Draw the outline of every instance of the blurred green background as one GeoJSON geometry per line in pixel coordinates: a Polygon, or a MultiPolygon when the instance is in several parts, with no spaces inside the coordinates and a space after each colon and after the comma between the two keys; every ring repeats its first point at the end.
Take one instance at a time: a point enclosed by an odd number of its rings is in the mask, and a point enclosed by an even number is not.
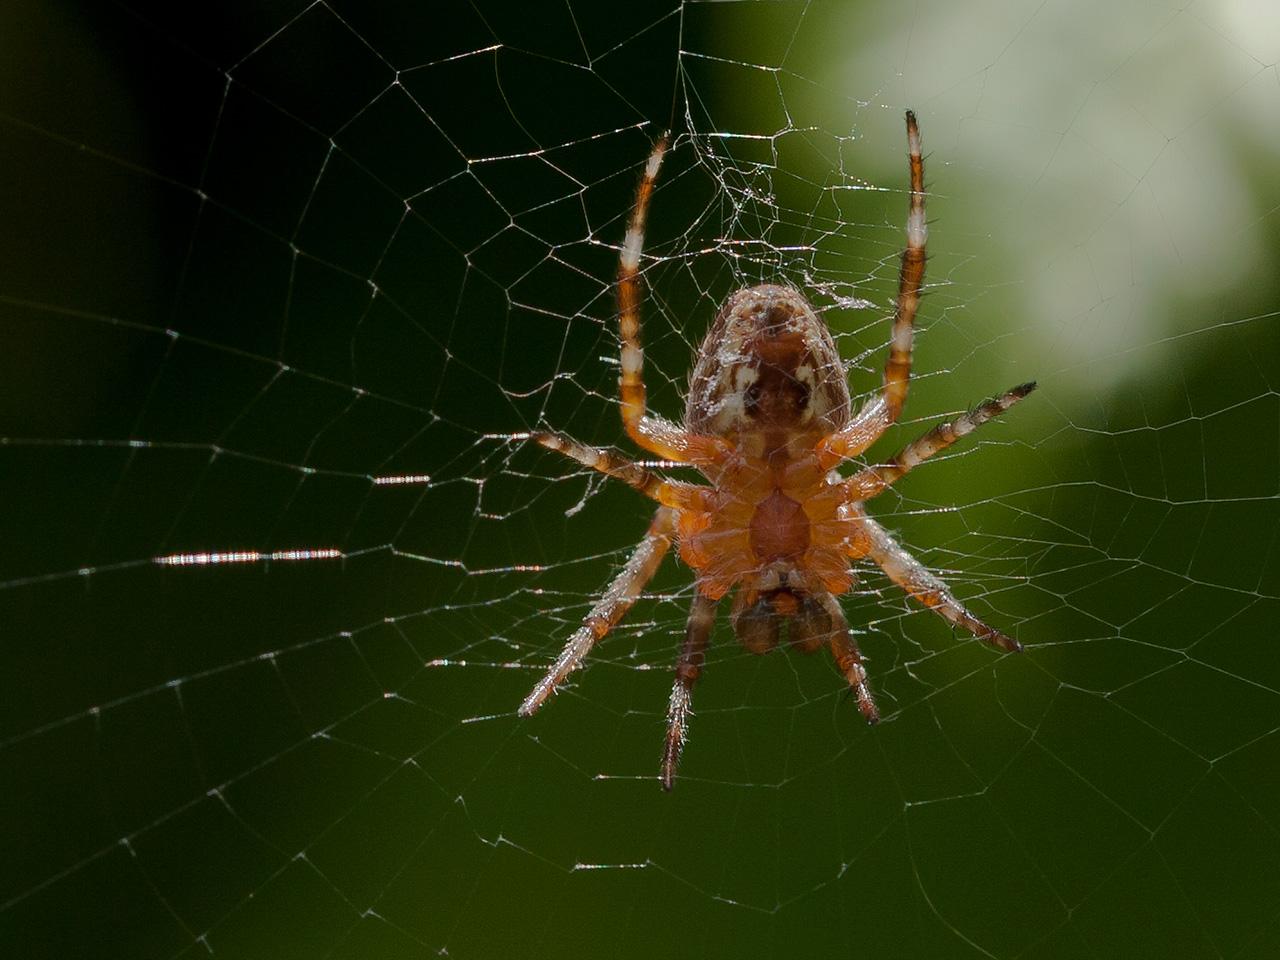
{"type": "Polygon", "coordinates": [[[0,812],[0,953],[16,957],[525,957],[529,956],[1270,957],[1280,952],[1280,497],[1279,13],[1261,0],[1189,3],[361,3],[81,4],[19,0],[0,10],[0,485],[0,812]],[[845,602],[887,721],[866,729],[826,655],[751,657],[717,631],[677,789],[664,796],[655,781],[671,669],[690,595],[689,573],[675,560],[567,691],[530,721],[513,710],[647,526],[647,505],[509,437],[540,423],[619,448],[612,276],[637,173],[659,129],[676,137],[651,214],[645,328],[651,406],[677,417],[690,358],[720,299],[742,284],[770,279],[804,287],[834,329],[856,393],[878,384],[906,211],[903,110],[918,111],[928,154],[931,263],[907,416],[876,455],[970,404],[1030,377],[1040,392],[973,442],[915,472],[871,509],[982,614],[1024,641],[1026,654],[1001,658],[912,607],[872,568],[845,602]],[[341,550],[342,559],[173,568],[153,560],[185,552],[341,550]]]}

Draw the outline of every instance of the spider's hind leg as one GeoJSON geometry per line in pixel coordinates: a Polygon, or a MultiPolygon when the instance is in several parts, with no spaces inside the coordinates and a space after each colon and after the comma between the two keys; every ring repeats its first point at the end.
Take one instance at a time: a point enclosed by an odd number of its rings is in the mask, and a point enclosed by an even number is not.
{"type": "Polygon", "coordinates": [[[641,314],[642,286],[640,268],[649,205],[661,165],[669,145],[669,134],[663,134],[653,146],[636,191],[635,201],[619,257],[617,292],[619,311],[620,360],[621,374],[619,381],[620,412],[625,432],[638,446],[667,460],[694,465],[722,462],[730,452],[729,446],[716,436],[692,434],[681,426],[648,412],[646,388],[643,375],[644,357],[641,335],[641,314]]]}
{"type": "Polygon", "coordinates": [[[918,123],[914,112],[908,110],[905,117],[908,142],[910,193],[906,228],[907,244],[901,255],[898,290],[893,324],[881,391],[870,397],[842,429],[823,440],[815,452],[823,469],[833,467],[843,460],[857,455],[874,443],[901,414],[907,396],[911,369],[915,318],[918,311],[925,274],[928,228],[925,213],[924,163],[918,123]]]}

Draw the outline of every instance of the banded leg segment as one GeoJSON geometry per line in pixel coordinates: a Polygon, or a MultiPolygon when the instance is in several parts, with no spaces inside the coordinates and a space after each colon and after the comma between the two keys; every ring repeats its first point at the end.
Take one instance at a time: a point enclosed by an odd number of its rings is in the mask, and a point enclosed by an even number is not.
{"type": "Polygon", "coordinates": [[[907,111],[906,118],[909,152],[910,180],[910,199],[906,231],[907,245],[902,254],[899,281],[899,288],[889,356],[884,375],[884,399],[889,422],[896,421],[905,403],[910,375],[914,322],[918,307],[925,272],[927,233],[925,214],[924,171],[920,136],[914,111],[907,111]]]}
{"type": "Polygon", "coordinates": [[[1023,648],[1019,642],[986,624],[964,607],[943,581],[901,547],[883,527],[859,510],[855,512],[864,537],[859,539],[859,545],[874,562],[900,587],[911,597],[952,623],[964,628],[981,640],[999,649],[1011,652],[1020,652],[1023,648]]]}
{"type": "Polygon", "coordinates": [[[564,435],[547,432],[530,433],[530,438],[546,448],[557,452],[585,466],[619,480],[648,497],[668,507],[683,509],[700,509],[704,503],[706,490],[698,485],[670,480],[610,451],[582,444],[564,435]]]}
{"type": "Polygon", "coordinates": [[[686,634],[677,663],[675,679],[668,707],[666,736],[661,766],[661,782],[664,790],[671,791],[680,759],[687,737],[687,722],[691,709],[691,691],[701,672],[713,629],[718,601],[710,599],[696,590],[686,629],[686,634]]]}
{"type": "Polygon", "coordinates": [[[693,435],[666,419],[648,414],[646,408],[646,390],[643,378],[643,351],[640,335],[640,308],[642,297],[639,269],[649,203],[662,162],[668,147],[668,137],[665,133],[654,145],[638,187],[635,201],[619,260],[618,286],[621,377],[620,382],[621,417],[627,434],[637,445],[663,458],[684,463],[697,463],[716,460],[725,454],[725,445],[716,438],[693,435]]]}
{"type": "Polygon", "coordinates": [[[819,445],[818,458],[824,469],[832,467],[844,459],[857,455],[869,447],[900,415],[906,400],[910,376],[914,328],[925,272],[927,237],[925,213],[924,168],[919,130],[914,112],[906,111],[906,126],[909,150],[910,198],[906,230],[907,244],[901,256],[898,292],[888,358],[881,392],[870,398],[844,428],[826,439],[819,445]]]}
{"type": "Polygon", "coordinates": [[[949,422],[938,425],[903,448],[886,464],[865,468],[844,482],[851,500],[864,501],[882,492],[916,466],[1009,409],[1032,392],[1036,386],[1035,382],[1028,382],[1015,387],[949,422]]]}
{"type": "Polygon", "coordinates": [[[882,394],[878,394],[868,400],[848,424],[835,433],[820,441],[814,453],[821,470],[831,470],[846,459],[857,456],[866,450],[885,432],[891,422],[887,417],[885,402],[882,394]]]}
{"type": "Polygon", "coordinates": [[[862,657],[837,599],[827,591],[817,598],[831,619],[832,629],[828,642],[835,661],[856,699],[860,711],[868,722],[874,724],[879,722],[879,712],[872,695],[862,657]]]}
{"type": "Polygon", "coordinates": [[[675,531],[675,511],[662,506],[657,511],[648,531],[619,574],[609,585],[577,630],[572,634],[554,663],[521,704],[517,712],[525,717],[536,712],[573,670],[577,668],[598,640],[604,637],[622,618],[654,575],[671,545],[675,531]]]}

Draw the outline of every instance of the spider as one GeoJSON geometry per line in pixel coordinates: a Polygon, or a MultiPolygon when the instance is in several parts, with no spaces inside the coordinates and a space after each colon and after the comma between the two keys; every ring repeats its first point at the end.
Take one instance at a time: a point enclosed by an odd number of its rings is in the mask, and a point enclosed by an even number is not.
{"type": "Polygon", "coordinates": [[[849,561],[868,557],[913,599],[1001,651],[1021,652],[1021,644],[971,614],[942,581],[908,553],[865,510],[863,505],[919,464],[1018,403],[1035,388],[1034,381],[1020,385],[921,435],[884,464],[868,466],[845,478],[835,467],[867,450],[901,414],[908,390],[914,323],[925,271],[927,230],[921,140],[915,114],[905,116],[909,155],[910,201],[889,353],[881,389],[853,413],[845,370],[829,330],[799,290],[768,283],[740,289],[724,302],[698,352],[690,378],[683,426],[647,413],[640,333],[640,261],[648,205],[669,141],[665,134],[653,147],[640,182],[620,255],[618,289],[621,354],[620,399],[623,428],[634,443],[660,458],[700,470],[710,485],[674,481],[607,450],[591,447],[554,432],[532,433],[535,442],[629,485],[659,504],[645,537],[518,709],[523,717],[536,712],[625,614],[654,574],[673,543],[697,580],[669,703],[660,774],[663,789],[671,790],[686,739],[692,689],[701,674],[719,602],[735,587],[730,618],[736,637],[749,652],[765,653],[777,645],[784,623],[790,645],[807,652],[826,644],[868,723],[880,720],[863,660],[837,599],[855,583],[849,561]]]}

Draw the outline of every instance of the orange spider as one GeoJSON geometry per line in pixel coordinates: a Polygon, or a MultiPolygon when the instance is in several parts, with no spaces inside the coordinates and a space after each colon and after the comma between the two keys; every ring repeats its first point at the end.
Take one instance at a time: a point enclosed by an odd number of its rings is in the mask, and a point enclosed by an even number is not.
{"type": "Polygon", "coordinates": [[[642,368],[639,267],[647,208],[668,143],[665,136],[656,143],[645,168],[620,256],[621,414],[626,433],[637,445],[667,460],[696,467],[710,482],[709,486],[669,480],[617,455],[550,432],[531,435],[541,445],[624,482],[661,504],[643,540],[519,709],[520,715],[534,714],[627,611],[652,577],[673,541],[698,578],[668,709],[668,726],[661,768],[662,787],[670,791],[684,744],[692,687],[700,675],[718,603],[736,585],[730,620],[738,640],[753,654],[775,647],[784,622],[792,645],[811,652],[826,642],[868,722],[879,719],[859,651],[836,597],[852,588],[851,559],[870,558],[911,597],[1000,650],[1021,651],[1021,644],[979,620],[958,601],[945,584],[911,556],[861,506],[920,463],[1028,396],[1036,384],[1025,383],[920,436],[884,465],[869,466],[844,479],[834,468],[869,448],[900,415],[907,394],[915,317],[925,270],[927,232],[921,144],[915,114],[906,112],[910,170],[910,203],[890,350],[882,390],[853,414],[844,368],[828,328],[798,291],[769,283],[739,290],[724,303],[703,342],[691,375],[683,427],[647,413],[642,368]]]}

